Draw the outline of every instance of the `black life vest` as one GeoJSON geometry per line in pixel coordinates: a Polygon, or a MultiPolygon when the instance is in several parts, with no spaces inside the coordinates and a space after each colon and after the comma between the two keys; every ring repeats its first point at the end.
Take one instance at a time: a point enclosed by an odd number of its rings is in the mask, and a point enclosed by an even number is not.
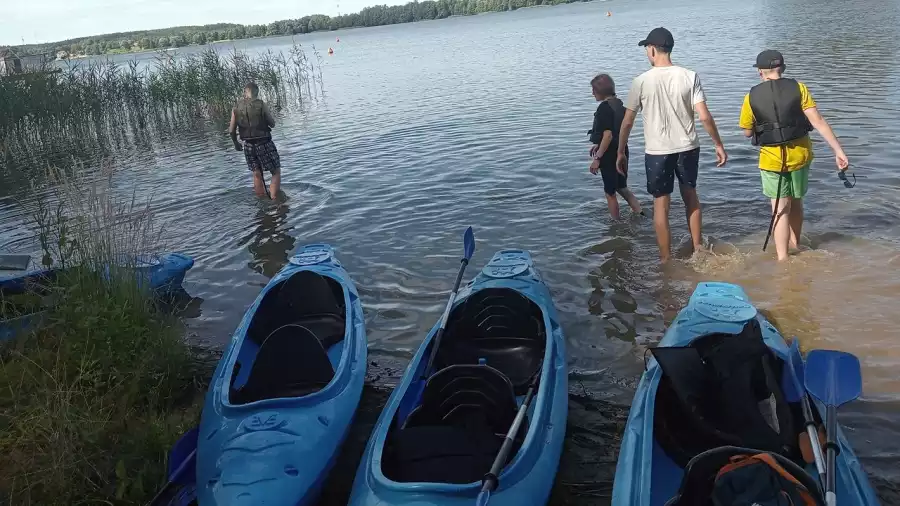
{"type": "Polygon", "coordinates": [[[271,137],[271,129],[266,118],[264,101],[257,99],[251,99],[243,98],[235,105],[235,113],[237,121],[238,131],[241,139],[246,140],[250,139],[259,140],[267,139],[271,137]]]}
{"type": "Polygon", "coordinates": [[[803,111],[800,85],[796,80],[785,78],[775,80],[765,81],[753,87],[749,95],[749,100],[755,121],[755,135],[760,146],[777,146],[806,136],[813,129],[803,111]]]}

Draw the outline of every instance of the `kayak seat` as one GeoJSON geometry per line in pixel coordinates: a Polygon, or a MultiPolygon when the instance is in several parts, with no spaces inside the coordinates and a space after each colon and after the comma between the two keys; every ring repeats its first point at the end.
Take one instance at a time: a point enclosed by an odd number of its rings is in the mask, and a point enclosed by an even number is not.
{"type": "MultiPolygon", "coordinates": [[[[490,468],[516,415],[518,407],[511,382],[503,373],[487,365],[453,365],[442,369],[430,377],[425,386],[420,403],[409,415],[401,428],[391,430],[388,436],[383,467],[386,476],[397,482],[470,483],[479,481],[490,468]]],[[[516,441],[512,455],[517,451],[527,431],[527,420],[516,441]]]]}
{"type": "Polygon", "coordinates": [[[524,395],[533,378],[540,370],[544,357],[547,337],[542,312],[538,306],[515,290],[503,288],[492,288],[479,291],[453,310],[451,315],[435,361],[437,368],[463,364],[478,364],[483,358],[487,364],[500,372],[511,381],[516,395],[524,395]]]}
{"type": "Polygon", "coordinates": [[[318,336],[326,350],[342,339],[345,333],[346,310],[342,284],[333,278],[309,271],[299,271],[269,289],[259,304],[248,328],[247,338],[256,343],[260,343],[283,325],[296,323],[306,327],[318,336]]]}
{"type": "Polygon", "coordinates": [[[289,324],[276,329],[262,343],[253,362],[247,382],[243,387],[237,390],[232,389],[230,397],[233,404],[244,404],[266,399],[300,397],[316,392],[325,387],[334,376],[334,370],[321,341],[311,330],[301,325],[289,324]]]}
{"type": "Polygon", "coordinates": [[[767,452],[777,453],[797,462],[802,458],[799,447],[799,403],[787,403],[781,388],[785,365],[765,344],[758,319],[747,323],[739,334],[713,333],[696,339],[687,347],[658,347],[651,350],[663,373],[655,397],[654,434],[661,447],[674,462],[683,468],[696,456],[711,449],[724,446],[751,447],[767,452]]]}
{"type": "MultiPolygon", "coordinates": [[[[766,453],[759,450],[730,446],[724,446],[705,451],[690,460],[685,470],[677,495],[667,502],[665,506],[701,506],[712,505],[713,490],[718,472],[731,463],[733,457],[766,453]]],[[[776,453],[769,453],[774,460],[779,465],[805,488],[818,504],[824,505],[821,488],[815,478],[794,462],[776,453]]],[[[757,484],[761,490],[767,484],[757,484]]]]}
{"type": "Polygon", "coordinates": [[[464,484],[480,481],[490,469],[503,441],[486,430],[469,430],[461,427],[438,425],[425,425],[416,427],[405,428],[388,438],[383,459],[382,469],[386,477],[394,481],[408,483],[414,482],[464,484]]]}
{"type": "Polygon", "coordinates": [[[512,385],[507,377],[492,367],[485,365],[453,365],[440,370],[429,378],[424,389],[420,403],[410,414],[404,423],[404,428],[426,425],[450,425],[465,428],[473,427],[477,429],[487,427],[494,433],[501,434],[508,430],[517,412],[517,405],[512,385]]]}

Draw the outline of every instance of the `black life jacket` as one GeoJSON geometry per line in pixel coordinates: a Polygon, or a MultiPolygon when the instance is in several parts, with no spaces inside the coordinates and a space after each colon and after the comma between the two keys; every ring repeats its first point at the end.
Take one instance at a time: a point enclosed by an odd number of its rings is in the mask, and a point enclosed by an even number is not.
{"type": "Polygon", "coordinates": [[[749,100],[755,121],[755,135],[760,146],[772,146],[781,145],[808,135],[812,128],[802,109],[801,91],[799,83],[795,80],[787,78],[782,78],[775,80],[765,81],[753,87],[749,95],[749,100]]]}
{"type": "Polygon", "coordinates": [[[263,140],[271,137],[271,129],[268,124],[265,113],[264,102],[259,99],[251,99],[243,98],[235,105],[235,112],[239,134],[242,140],[254,139],[263,140]]]}

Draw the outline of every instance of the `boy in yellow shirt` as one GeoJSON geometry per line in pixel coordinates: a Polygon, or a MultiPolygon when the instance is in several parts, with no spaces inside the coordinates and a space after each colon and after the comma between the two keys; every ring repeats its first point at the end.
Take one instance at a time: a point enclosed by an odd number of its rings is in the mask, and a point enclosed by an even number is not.
{"type": "Polygon", "coordinates": [[[739,124],[747,137],[752,137],[755,145],[761,146],[759,160],[763,193],[772,200],[773,213],[769,233],[773,236],[779,262],[788,258],[789,246],[797,249],[803,222],[803,202],[808,186],[809,168],[813,159],[812,147],[808,133],[813,129],[819,132],[834,151],[837,169],[844,172],[849,166],[848,159],[829,125],[817,110],[815,102],[804,84],[795,80],[782,77],[786,67],[782,53],[767,49],[758,55],[756,64],[762,83],[753,87],[744,99],[739,124]]]}

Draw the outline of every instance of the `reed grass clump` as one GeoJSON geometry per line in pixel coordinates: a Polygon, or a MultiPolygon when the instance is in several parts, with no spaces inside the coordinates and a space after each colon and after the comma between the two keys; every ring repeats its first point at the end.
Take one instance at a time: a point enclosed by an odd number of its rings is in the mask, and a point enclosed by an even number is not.
{"type": "Polygon", "coordinates": [[[43,298],[50,301],[39,324],[30,331],[0,345],[0,456],[0,504],[33,505],[114,504],[143,504],[164,480],[167,450],[180,435],[198,420],[202,392],[212,364],[196,357],[182,339],[183,330],[176,318],[159,311],[146,283],[140,283],[130,259],[135,252],[145,253],[158,244],[159,232],[147,202],[113,197],[105,180],[96,182],[55,171],[50,176],[58,189],[33,211],[46,262],[54,266],[66,266],[44,288],[43,298]]]}
{"type": "Polygon", "coordinates": [[[38,158],[46,153],[67,153],[75,146],[94,145],[111,148],[137,144],[162,134],[193,126],[200,121],[227,122],[231,107],[248,81],[257,81],[264,97],[276,109],[301,105],[323,97],[321,59],[314,47],[311,59],[302,47],[296,44],[286,53],[269,51],[256,55],[235,50],[225,55],[211,48],[183,57],[160,51],[149,65],[133,61],[125,65],[97,60],[0,79],[0,153],[8,159],[38,158]]]}

